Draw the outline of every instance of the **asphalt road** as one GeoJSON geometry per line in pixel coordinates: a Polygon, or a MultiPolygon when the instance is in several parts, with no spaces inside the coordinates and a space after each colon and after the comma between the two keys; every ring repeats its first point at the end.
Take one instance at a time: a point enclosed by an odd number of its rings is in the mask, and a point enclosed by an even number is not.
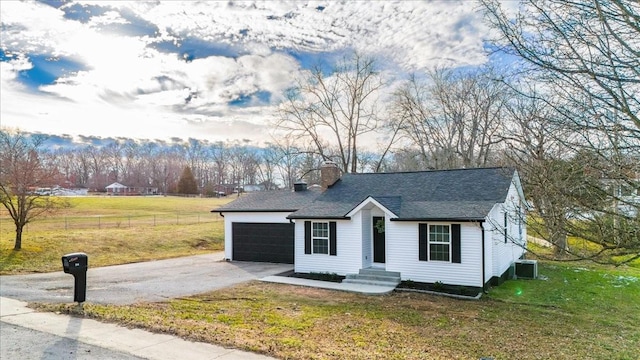
{"type": "MultiPolygon", "coordinates": [[[[280,273],[292,269],[292,265],[282,264],[244,262],[228,262],[223,260],[223,252],[172,259],[97,268],[91,268],[91,260],[89,256],[89,269],[87,273],[87,287],[86,302],[109,304],[128,304],[146,301],[159,301],[206,292],[280,273]]],[[[72,275],[65,273],[61,271],[53,273],[21,275],[0,276],[0,296],[31,302],[73,302],[74,280],[72,275]]]]}

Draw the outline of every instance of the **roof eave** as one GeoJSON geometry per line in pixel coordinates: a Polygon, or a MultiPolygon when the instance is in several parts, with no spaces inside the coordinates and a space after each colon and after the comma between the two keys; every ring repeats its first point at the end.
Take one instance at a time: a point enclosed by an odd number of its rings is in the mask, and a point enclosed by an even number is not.
{"type": "Polygon", "coordinates": [[[247,213],[270,212],[286,212],[288,213],[293,212],[299,210],[297,209],[215,209],[210,211],[210,212],[215,213],[221,213],[219,212],[227,213],[238,213],[243,212],[247,213]]]}
{"type": "Polygon", "coordinates": [[[350,217],[342,216],[288,216],[287,219],[296,220],[316,220],[320,219],[331,220],[348,220],[352,219],[350,217]]]}
{"type": "Polygon", "coordinates": [[[389,221],[410,222],[426,222],[430,221],[447,222],[475,222],[484,221],[487,219],[484,217],[481,218],[477,217],[449,217],[445,218],[393,218],[389,221]]]}

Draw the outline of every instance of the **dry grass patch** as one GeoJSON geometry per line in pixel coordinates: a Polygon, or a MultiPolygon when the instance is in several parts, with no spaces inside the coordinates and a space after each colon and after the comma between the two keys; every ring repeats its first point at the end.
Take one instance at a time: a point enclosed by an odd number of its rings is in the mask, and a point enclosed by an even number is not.
{"type": "MultiPolygon", "coordinates": [[[[464,301],[423,294],[399,292],[384,296],[371,296],[285,285],[255,282],[198,296],[166,302],[123,306],[85,305],[85,316],[177,335],[191,340],[208,342],[267,354],[286,359],[477,359],[484,356],[503,359],[636,359],[639,352],[640,330],[637,325],[640,321],[640,305],[636,303],[621,303],[614,291],[629,299],[640,296],[640,284],[632,282],[623,287],[617,287],[615,270],[574,273],[571,268],[551,265],[555,268],[544,267],[543,271],[551,279],[547,281],[516,281],[480,301],[464,301]],[[561,297],[570,294],[585,293],[570,302],[561,297]],[[553,296],[521,295],[547,290],[553,296]],[[602,288],[591,294],[585,291],[596,284],[602,288]],[[571,285],[565,286],[563,278],[572,275],[571,285]],[[583,287],[576,278],[589,286],[583,287]]],[[[60,305],[47,308],[60,310],[60,305]]]]}
{"type": "Polygon", "coordinates": [[[94,229],[59,231],[33,231],[23,236],[23,249],[17,251],[13,250],[13,238],[0,237],[0,274],[13,274],[41,272],[61,271],[61,255],[73,252],[84,252],[89,255],[89,267],[95,267],[154,260],[207,253],[224,249],[223,221],[211,223],[186,225],[166,225],[146,228],[102,229],[94,229]]]}
{"type": "Polygon", "coordinates": [[[66,253],[75,252],[84,252],[88,254],[90,267],[104,266],[193,255],[222,250],[224,245],[224,236],[223,223],[217,214],[211,214],[210,210],[233,199],[229,198],[218,199],[167,197],[79,197],[69,199],[73,206],[60,211],[53,215],[29,225],[23,235],[23,249],[14,252],[15,229],[5,214],[0,217],[0,274],[61,271],[60,257],[66,253]],[[150,214],[166,215],[175,220],[178,213],[198,214],[204,222],[162,224],[127,222],[129,216],[146,216],[150,214]],[[81,219],[89,219],[93,225],[82,228],[65,228],[65,219],[81,219]],[[104,220],[100,228],[95,224],[96,214],[118,220],[121,226],[108,226],[104,220]],[[43,222],[57,226],[43,226],[43,222]]]}

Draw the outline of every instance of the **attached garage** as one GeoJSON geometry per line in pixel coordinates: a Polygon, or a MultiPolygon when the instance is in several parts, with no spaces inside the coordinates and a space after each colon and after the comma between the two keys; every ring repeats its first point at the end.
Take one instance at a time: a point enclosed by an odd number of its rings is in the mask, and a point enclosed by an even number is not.
{"type": "Polygon", "coordinates": [[[232,261],[245,261],[268,262],[294,264],[294,232],[295,226],[287,217],[293,212],[311,203],[321,192],[317,190],[306,189],[306,186],[300,186],[296,185],[295,191],[288,190],[255,192],[245,195],[211,212],[217,212],[224,218],[225,259],[232,261]]]}
{"type": "Polygon", "coordinates": [[[232,222],[232,259],[238,261],[268,262],[293,264],[294,260],[294,224],[290,223],[262,223],[240,222],[232,222]]]}

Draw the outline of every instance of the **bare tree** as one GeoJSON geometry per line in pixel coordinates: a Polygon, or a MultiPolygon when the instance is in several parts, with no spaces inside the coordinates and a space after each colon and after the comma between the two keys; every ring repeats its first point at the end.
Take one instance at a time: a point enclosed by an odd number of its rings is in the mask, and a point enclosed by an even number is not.
{"type": "Polygon", "coordinates": [[[87,154],[83,149],[79,149],[79,151],[74,152],[75,156],[75,160],[74,164],[76,176],[76,180],[75,185],[79,187],[88,187],[91,175],[90,168],[90,160],[87,154]]]}
{"type": "Polygon", "coordinates": [[[502,121],[501,117],[506,98],[504,86],[492,79],[493,75],[489,68],[476,73],[457,73],[452,70],[438,69],[427,73],[427,81],[421,81],[414,75],[403,87],[396,91],[392,109],[393,119],[401,133],[418,151],[427,167],[436,169],[447,168],[484,166],[490,163],[495,146],[503,140],[500,134],[502,121]]]}
{"type": "MultiPolygon", "coordinates": [[[[621,178],[620,170],[625,168],[630,159],[640,159],[640,40],[640,2],[613,0],[579,0],[570,2],[557,0],[533,1],[522,1],[521,13],[514,17],[503,11],[498,2],[491,0],[481,0],[487,18],[499,34],[495,41],[500,50],[516,56],[522,60],[523,70],[531,80],[544,84],[554,96],[547,100],[548,105],[554,108],[557,113],[556,120],[581,136],[566,144],[578,150],[592,151],[600,157],[598,163],[608,165],[600,169],[604,178],[621,178]]],[[[628,186],[634,186],[634,179],[626,179],[628,186]]]]}
{"type": "Polygon", "coordinates": [[[630,250],[633,255],[626,260],[640,257],[640,237],[634,235],[640,232],[638,217],[640,203],[621,196],[621,188],[631,188],[637,193],[640,189],[638,162],[640,158],[640,17],[640,2],[618,0],[580,0],[572,1],[550,0],[537,1],[531,0],[521,1],[518,14],[512,14],[504,10],[497,0],[480,0],[487,19],[499,35],[494,40],[498,50],[515,56],[521,60],[519,77],[526,76],[529,81],[544,85],[547,96],[541,98],[554,112],[552,119],[557,127],[569,130],[573,136],[553,136],[577,159],[581,159],[583,168],[587,170],[579,183],[567,184],[576,194],[580,192],[591,195],[592,201],[584,196],[574,197],[572,205],[585,214],[579,222],[568,222],[581,226],[565,229],[601,245],[602,249],[627,254],[630,250]],[[627,207],[627,211],[620,211],[620,203],[627,207]]]}
{"type": "Polygon", "coordinates": [[[377,130],[381,124],[378,118],[378,92],[384,83],[376,70],[374,60],[356,53],[350,58],[345,58],[330,75],[326,75],[322,68],[318,67],[311,71],[306,79],[299,81],[295,89],[288,94],[287,99],[279,109],[278,129],[284,130],[298,139],[312,144],[319,155],[325,159],[329,159],[333,156],[344,172],[356,172],[358,168],[359,152],[363,135],[377,130]],[[336,148],[335,154],[329,154],[326,145],[336,148]]]}
{"type": "Polygon", "coordinates": [[[268,146],[271,156],[271,160],[275,165],[285,188],[288,189],[293,189],[294,183],[301,178],[300,170],[303,154],[302,150],[294,144],[293,138],[284,136],[268,146]]]}
{"type": "Polygon", "coordinates": [[[294,159],[298,156],[298,150],[289,143],[286,137],[282,140],[277,140],[273,143],[266,143],[266,147],[260,150],[261,158],[261,165],[259,168],[259,176],[261,183],[265,185],[266,190],[274,190],[279,188],[278,183],[282,185],[287,189],[292,189],[295,181],[295,170],[293,167],[294,159]],[[279,142],[283,143],[282,146],[279,142]]]}
{"type": "Polygon", "coordinates": [[[321,184],[321,175],[320,170],[323,163],[325,159],[316,153],[312,147],[304,148],[301,154],[302,154],[299,171],[300,177],[303,180],[308,184],[321,184]]]}
{"type": "Polygon", "coordinates": [[[24,227],[38,217],[66,205],[66,203],[57,198],[41,195],[38,191],[38,187],[49,186],[49,181],[56,174],[43,166],[38,152],[46,138],[38,135],[28,135],[20,131],[12,132],[2,129],[0,133],[0,202],[8,211],[15,225],[16,231],[14,250],[20,250],[22,246],[22,236],[24,227]]]}
{"type": "Polygon", "coordinates": [[[259,164],[259,158],[254,150],[245,144],[236,143],[235,145],[229,146],[227,159],[230,171],[230,178],[238,187],[239,192],[242,186],[256,184],[259,164]]]}
{"type": "Polygon", "coordinates": [[[109,185],[108,170],[108,163],[107,154],[99,148],[94,146],[90,146],[85,150],[88,152],[88,156],[90,160],[90,168],[93,175],[92,187],[96,190],[100,191],[104,190],[105,186],[109,185]]]}
{"type": "Polygon", "coordinates": [[[640,78],[640,2],[617,0],[578,0],[574,1],[552,0],[529,0],[521,1],[520,13],[513,17],[504,12],[497,0],[481,0],[488,20],[499,33],[496,43],[502,51],[515,55],[524,60],[539,75],[538,79],[558,86],[553,89],[573,103],[580,102],[585,99],[568,97],[578,93],[584,94],[593,105],[593,115],[599,115],[598,110],[616,111],[622,116],[618,119],[623,127],[633,127],[636,131],[640,129],[640,100],[638,96],[640,78]]]}
{"type": "Polygon", "coordinates": [[[544,239],[555,245],[556,257],[563,257],[568,250],[567,237],[571,214],[577,211],[569,193],[584,168],[575,169],[562,157],[569,158],[569,150],[557,138],[564,134],[569,136],[568,132],[558,128],[553,120],[554,110],[531,89],[528,96],[514,91],[506,107],[505,120],[509,122],[503,135],[507,147],[505,154],[510,164],[517,167],[521,177],[525,191],[534,208],[533,216],[528,218],[531,234],[544,239]]]}
{"type": "Polygon", "coordinates": [[[215,185],[225,185],[230,180],[227,176],[227,172],[229,155],[229,149],[224,143],[220,142],[216,142],[209,147],[213,163],[212,165],[214,174],[213,176],[215,185]]]}

